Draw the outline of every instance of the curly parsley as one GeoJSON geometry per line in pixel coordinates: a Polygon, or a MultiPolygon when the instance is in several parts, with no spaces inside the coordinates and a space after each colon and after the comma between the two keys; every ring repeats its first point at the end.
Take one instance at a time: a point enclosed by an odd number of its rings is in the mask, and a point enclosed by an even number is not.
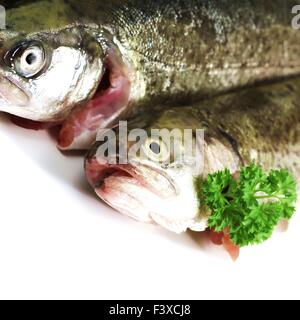
{"type": "Polygon", "coordinates": [[[251,244],[258,244],[270,238],[275,227],[282,218],[289,219],[294,215],[297,195],[297,189],[296,182],[292,175],[285,169],[279,170],[271,170],[268,174],[264,172],[261,166],[251,163],[250,165],[242,168],[239,179],[234,179],[228,169],[209,175],[205,181],[198,181],[197,186],[200,201],[208,207],[212,213],[209,219],[209,227],[218,232],[220,232],[226,229],[230,230],[230,238],[234,244],[242,247],[251,244]]]}

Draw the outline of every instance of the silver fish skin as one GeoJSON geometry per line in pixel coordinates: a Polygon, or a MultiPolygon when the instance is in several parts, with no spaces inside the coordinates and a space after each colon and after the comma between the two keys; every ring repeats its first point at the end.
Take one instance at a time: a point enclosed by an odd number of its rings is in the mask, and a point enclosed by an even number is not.
{"type": "Polygon", "coordinates": [[[272,81],[299,74],[300,33],[292,28],[292,9],[298,1],[269,0],[265,1],[236,0],[162,0],[150,1],[134,0],[120,1],[87,0],[83,2],[72,0],[25,0],[21,1],[0,1],[6,7],[7,29],[0,31],[0,110],[28,119],[44,122],[64,123],[59,138],[59,148],[64,149],[86,149],[94,139],[98,128],[110,126],[121,117],[125,117],[158,107],[192,103],[200,99],[266,81],[272,81]]]}
{"type": "MultiPolygon", "coordinates": [[[[225,95],[190,106],[165,110],[160,114],[154,114],[134,119],[128,129],[145,128],[149,136],[140,140],[142,153],[131,154],[132,144],[128,143],[127,152],[129,160],[127,164],[109,162],[102,150],[105,142],[99,141],[94,144],[87,156],[85,165],[86,175],[92,187],[100,198],[118,211],[139,221],[158,224],[169,230],[179,233],[191,229],[197,231],[206,230],[209,213],[201,210],[196,190],[193,183],[196,177],[206,178],[208,174],[228,168],[232,174],[237,174],[242,166],[254,161],[262,165],[265,170],[286,168],[293,174],[300,187],[300,78],[277,84],[248,89],[232,94],[225,95]],[[204,140],[195,140],[192,145],[202,145],[201,153],[188,153],[189,157],[183,157],[189,149],[183,142],[184,129],[192,129],[195,139],[197,130],[204,130],[204,140]],[[176,135],[169,145],[162,136],[149,135],[152,129],[159,130],[180,131],[181,135],[176,135]],[[174,157],[174,149],[178,155],[178,147],[182,157],[174,157]]],[[[121,142],[120,150],[124,149],[124,136],[116,142],[121,142]]],[[[117,159],[121,157],[117,152],[117,159]]]]}

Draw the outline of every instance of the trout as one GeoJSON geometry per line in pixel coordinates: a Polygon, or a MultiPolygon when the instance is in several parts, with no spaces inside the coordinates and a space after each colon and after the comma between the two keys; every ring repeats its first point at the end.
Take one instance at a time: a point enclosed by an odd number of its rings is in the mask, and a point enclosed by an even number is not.
{"type": "Polygon", "coordinates": [[[294,0],[151,0],[88,0],[84,1],[70,0],[23,0],[17,1],[0,1],[6,10],[6,29],[0,30],[0,110],[25,119],[24,126],[31,125],[30,119],[47,125],[62,124],[58,145],[62,149],[86,149],[94,140],[98,128],[110,127],[119,119],[143,112],[171,106],[191,104],[204,98],[266,81],[273,81],[299,74],[300,32],[292,28],[292,9],[298,2],[294,0]]]}
{"type": "MultiPolygon", "coordinates": [[[[133,146],[129,139],[122,137],[122,143],[127,143],[128,164],[120,163],[117,150],[117,163],[110,162],[102,148],[106,142],[103,138],[104,132],[99,135],[98,140],[88,153],[85,164],[86,175],[90,184],[100,198],[118,211],[139,221],[158,224],[169,230],[179,233],[188,230],[203,231],[207,228],[208,214],[200,208],[194,181],[198,176],[205,180],[208,174],[227,169],[234,175],[238,173],[241,167],[253,161],[262,165],[265,170],[284,168],[289,170],[300,184],[300,78],[275,84],[242,90],[238,93],[225,95],[190,106],[165,110],[158,114],[154,114],[134,120],[128,129],[144,128],[148,134],[139,140],[139,152],[131,153],[133,146]],[[204,130],[204,137],[200,140],[202,153],[189,153],[189,158],[174,156],[174,149],[184,155],[188,149],[183,141],[184,131],[188,129],[195,132],[199,129],[204,130]],[[150,134],[151,129],[159,130],[180,131],[182,135],[173,135],[169,145],[161,135],[150,134]],[[195,162],[200,160],[200,166],[195,162]],[[194,158],[199,155],[201,159],[194,158]]],[[[200,144],[196,139],[197,135],[193,134],[194,145],[200,144]]],[[[116,138],[121,139],[120,133],[116,138]]],[[[124,148],[120,145],[119,150],[124,148]]]]}

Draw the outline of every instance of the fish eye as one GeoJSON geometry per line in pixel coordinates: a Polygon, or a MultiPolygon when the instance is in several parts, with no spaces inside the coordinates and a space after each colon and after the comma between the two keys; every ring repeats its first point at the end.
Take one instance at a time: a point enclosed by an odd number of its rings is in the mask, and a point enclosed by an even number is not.
{"type": "Polygon", "coordinates": [[[158,162],[164,162],[168,160],[170,156],[169,148],[168,147],[161,139],[157,138],[150,138],[148,139],[147,139],[143,147],[143,150],[146,156],[147,157],[151,160],[158,162]]]}
{"type": "Polygon", "coordinates": [[[45,51],[42,44],[34,41],[26,44],[22,44],[18,46],[14,50],[10,58],[11,67],[15,70],[17,74],[21,76],[26,78],[30,78],[35,76],[41,72],[45,65],[46,61],[46,56],[45,51]]]}

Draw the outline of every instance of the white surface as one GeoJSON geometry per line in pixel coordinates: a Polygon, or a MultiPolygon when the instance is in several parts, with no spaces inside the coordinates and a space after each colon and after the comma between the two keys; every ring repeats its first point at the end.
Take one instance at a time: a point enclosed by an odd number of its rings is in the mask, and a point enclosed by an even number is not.
{"type": "Polygon", "coordinates": [[[201,236],[197,239],[188,234],[178,236],[156,227],[140,224],[117,214],[99,202],[90,190],[83,177],[82,162],[80,157],[66,157],[59,152],[46,132],[34,132],[15,127],[1,115],[0,122],[0,143],[1,147],[0,186],[0,298],[54,299],[147,299],[258,298],[300,298],[300,260],[299,253],[300,235],[299,228],[300,216],[295,216],[287,233],[276,233],[271,240],[260,246],[243,249],[237,262],[233,263],[222,249],[211,245],[201,236]]]}

